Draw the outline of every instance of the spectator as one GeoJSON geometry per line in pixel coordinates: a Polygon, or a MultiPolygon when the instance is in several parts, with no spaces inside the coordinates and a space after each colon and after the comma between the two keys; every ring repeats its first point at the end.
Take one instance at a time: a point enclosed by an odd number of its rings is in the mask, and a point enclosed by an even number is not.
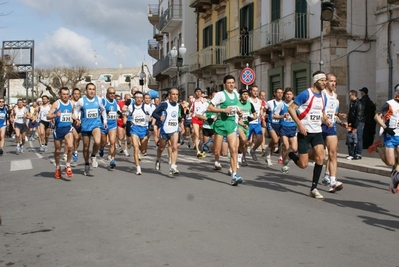
{"type": "Polygon", "coordinates": [[[349,108],[349,112],[347,118],[348,125],[351,125],[352,129],[352,133],[357,134],[357,139],[358,143],[355,150],[355,155],[353,158],[354,160],[361,159],[362,159],[363,136],[364,122],[364,112],[363,107],[360,101],[357,97],[357,91],[352,89],[349,93],[350,104],[349,108]]]}
{"type": "Polygon", "coordinates": [[[376,121],[373,119],[375,115],[376,110],[376,106],[373,101],[372,101],[368,95],[368,88],[364,87],[363,88],[359,90],[362,97],[360,100],[361,103],[364,111],[364,121],[363,142],[363,148],[367,149],[372,143],[373,145],[376,126],[376,121]]]}
{"type": "Polygon", "coordinates": [[[346,125],[347,132],[346,139],[346,143],[348,147],[348,152],[349,156],[346,157],[347,160],[351,160],[355,158],[356,154],[355,155],[356,150],[357,142],[358,144],[357,136],[354,132],[353,134],[353,129],[349,124],[347,127],[346,125]]]}

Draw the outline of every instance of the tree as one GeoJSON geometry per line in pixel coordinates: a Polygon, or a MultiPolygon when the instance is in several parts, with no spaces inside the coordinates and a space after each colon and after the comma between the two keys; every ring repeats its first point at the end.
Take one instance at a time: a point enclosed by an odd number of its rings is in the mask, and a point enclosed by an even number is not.
{"type": "Polygon", "coordinates": [[[84,74],[88,72],[88,69],[81,67],[54,67],[50,69],[46,69],[38,68],[35,70],[36,80],[36,88],[40,83],[46,88],[44,89],[50,93],[54,98],[58,98],[58,94],[54,90],[58,90],[62,87],[67,87],[71,89],[75,88],[79,82],[84,79],[84,74]]]}
{"type": "Polygon", "coordinates": [[[0,59],[0,97],[4,96],[6,88],[5,87],[8,81],[8,79],[14,79],[18,77],[18,73],[15,71],[13,61],[11,56],[9,55],[3,55],[0,59]]]}

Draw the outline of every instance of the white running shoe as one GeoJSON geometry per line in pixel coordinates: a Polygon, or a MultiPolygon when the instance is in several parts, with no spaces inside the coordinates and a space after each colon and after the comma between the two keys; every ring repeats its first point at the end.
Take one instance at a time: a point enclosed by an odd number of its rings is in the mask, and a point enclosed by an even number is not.
{"type": "Polygon", "coordinates": [[[124,150],[123,152],[126,157],[130,157],[130,155],[127,150],[124,150]]]}
{"type": "Polygon", "coordinates": [[[313,190],[309,192],[309,196],[316,199],[323,199],[323,197],[319,192],[316,187],[314,190],[313,188],[313,190]]]}
{"type": "Polygon", "coordinates": [[[98,167],[98,163],[96,159],[96,157],[91,157],[91,164],[93,168],[97,168],[98,167]]]}
{"type": "Polygon", "coordinates": [[[337,180],[334,184],[330,185],[329,192],[331,193],[335,193],[333,192],[339,191],[343,189],[343,183],[338,181],[337,180]]]}
{"type": "Polygon", "coordinates": [[[141,169],[140,165],[139,167],[138,165],[137,168],[136,175],[141,175],[142,174],[141,169]]]}

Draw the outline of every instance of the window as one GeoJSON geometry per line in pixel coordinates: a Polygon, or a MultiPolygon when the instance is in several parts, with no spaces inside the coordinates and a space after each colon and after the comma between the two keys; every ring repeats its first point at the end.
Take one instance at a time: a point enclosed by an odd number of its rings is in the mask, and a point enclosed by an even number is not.
{"type": "Polygon", "coordinates": [[[295,7],[295,38],[307,38],[307,4],[306,0],[296,0],[295,7]]]}
{"type": "Polygon", "coordinates": [[[272,0],[271,13],[271,21],[279,20],[280,18],[281,9],[280,0],[272,0]]]}
{"type": "Polygon", "coordinates": [[[240,27],[241,29],[245,27],[247,27],[247,31],[249,32],[253,30],[254,20],[254,3],[252,3],[245,6],[240,9],[240,27]]]}
{"type": "Polygon", "coordinates": [[[222,41],[227,39],[227,18],[225,17],[216,22],[216,45],[219,46],[222,44],[222,41]]]}
{"type": "Polygon", "coordinates": [[[203,48],[205,48],[209,46],[212,46],[213,44],[212,38],[213,34],[213,25],[210,25],[203,29],[203,48]]]}
{"type": "Polygon", "coordinates": [[[310,67],[309,63],[294,63],[296,64],[292,64],[291,68],[292,74],[291,72],[292,82],[292,87],[296,95],[310,87],[310,67]]]}
{"type": "Polygon", "coordinates": [[[284,88],[284,81],[283,83],[284,72],[283,67],[277,67],[268,70],[269,84],[269,99],[271,99],[273,98],[274,90],[277,88],[284,88]]]}

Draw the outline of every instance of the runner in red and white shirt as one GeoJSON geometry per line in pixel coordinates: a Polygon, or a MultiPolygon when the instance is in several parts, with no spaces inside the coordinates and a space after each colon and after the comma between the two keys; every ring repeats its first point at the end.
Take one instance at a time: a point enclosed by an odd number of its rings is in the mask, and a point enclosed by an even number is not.
{"type": "Polygon", "coordinates": [[[200,141],[202,138],[202,129],[203,121],[205,117],[203,115],[204,113],[207,109],[207,105],[206,101],[202,98],[202,91],[200,88],[196,88],[194,92],[195,96],[195,99],[191,107],[192,118],[193,134],[193,142],[197,152],[197,158],[203,158],[207,155],[205,153],[201,151],[200,147],[200,141]]]}

